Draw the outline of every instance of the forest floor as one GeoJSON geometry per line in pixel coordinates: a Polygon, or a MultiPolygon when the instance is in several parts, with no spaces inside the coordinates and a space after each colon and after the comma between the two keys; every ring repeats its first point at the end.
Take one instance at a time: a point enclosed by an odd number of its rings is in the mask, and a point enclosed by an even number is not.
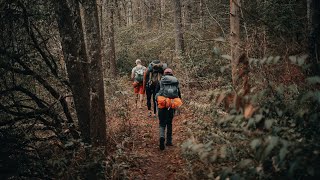
{"type": "Polygon", "coordinates": [[[187,137],[187,129],[184,124],[185,124],[187,117],[191,115],[183,112],[175,116],[173,120],[173,146],[167,146],[162,152],[159,148],[159,122],[158,117],[149,117],[147,107],[145,106],[141,109],[135,107],[134,98],[131,96],[129,100],[129,110],[126,116],[127,118],[121,122],[117,119],[111,120],[110,125],[113,132],[113,136],[117,142],[118,149],[121,148],[124,163],[127,163],[126,172],[126,176],[130,179],[151,179],[155,180],[172,179],[187,179],[186,171],[184,170],[186,161],[182,158],[181,145],[187,137]],[[116,137],[121,135],[123,137],[116,137]]]}

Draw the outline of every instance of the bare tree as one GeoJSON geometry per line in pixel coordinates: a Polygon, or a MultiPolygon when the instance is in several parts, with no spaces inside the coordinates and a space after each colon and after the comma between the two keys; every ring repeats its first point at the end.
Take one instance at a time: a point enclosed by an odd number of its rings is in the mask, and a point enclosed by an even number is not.
{"type": "Polygon", "coordinates": [[[114,77],[117,75],[116,58],[115,52],[115,48],[114,23],[114,16],[115,0],[108,0],[107,4],[108,8],[108,46],[109,47],[108,54],[109,61],[110,67],[110,74],[113,78],[114,77]]]}
{"type": "Polygon", "coordinates": [[[233,85],[236,86],[236,81],[238,77],[237,72],[238,60],[240,56],[241,51],[240,50],[240,9],[239,4],[240,6],[240,0],[230,0],[230,39],[231,53],[232,63],[231,61],[232,69],[232,77],[233,85]]]}
{"type": "Polygon", "coordinates": [[[199,13],[200,27],[204,28],[204,10],[202,9],[204,9],[203,5],[203,1],[205,0],[199,0],[199,13]]]}
{"type": "Polygon", "coordinates": [[[132,0],[126,0],[127,8],[127,25],[132,25],[133,23],[133,11],[132,0]]]}
{"type": "Polygon", "coordinates": [[[184,53],[184,44],[183,31],[182,26],[181,9],[181,4],[180,0],[173,0],[174,14],[174,20],[176,36],[175,39],[175,45],[176,55],[178,56],[182,56],[184,53]]]}
{"type": "Polygon", "coordinates": [[[93,144],[98,145],[105,145],[106,139],[106,119],[104,97],[103,69],[102,63],[101,44],[101,38],[100,33],[98,12],[96,0],[83,0],[84,15],[86,42],[89,62],[90,64],[90,124],[90,128],[91,140],[93,144]]]}
{"type": "Polygon", "coordinates": [[[166,0],[160,0],[160,24],[163,28],[164,24],[164,18],[166,10],[166,0]]]}
{"type": "Polygon", "coordinates": [[[192,26],[192,5],[195,3],[191,0],[186,0],[184,3],[184,14],[183,12],[184,16],[184,28],[187,29],[191,28],[192,26]]]}
{"type": "Polygon", "coordinates": [[[115,12],[118,24],[117,24],[120,28],[122,25],[122,20],[121,13],[121,9],[119,5],[119,0],[115,0],[115,12]]]}
{"type": "Polygon", "coordinates": [[[310,34],[309,35],[309,50],[310,58],[312,65],[312,73],[315,75],[320,75],[320,26],[320,1],[318,0],[309,0],[307,1],[308,5],[308,22],[310,34]]]}
{"type": "Polygon", "coordinates": [[[57,21],[61,39],[61,43],[62,47],[68,75],[73,95],[75,105],[80,128],[81,134],[84,142],[90,143],[90,112],[89,114],[90,106],[90,98],[89,69],[89,65],[86,53],[80,16],[80,10],[78,1],[74,0],[67,1],[65,0],[55,0],[55,9],[57,16],[57,21]]]}
{"type": "Polygon", "coordinates": [[[248,68],[249,70],[247,55],[243,52],[241,52],[240,28],[240,16],[241,0],[230,0],[230,38],[231,54],[232,78],[232,82],[234,87],[236,91],[236,93],[241,93],[241,95],[243,95],[247,94],[249,90],[248,77],[248,68]]]}

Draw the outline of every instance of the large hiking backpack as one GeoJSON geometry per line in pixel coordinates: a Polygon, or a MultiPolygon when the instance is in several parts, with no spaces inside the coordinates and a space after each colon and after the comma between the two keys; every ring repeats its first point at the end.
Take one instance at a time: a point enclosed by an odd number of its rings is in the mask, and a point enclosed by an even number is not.
{"type": "Polygon", "coordinates": [[[159,82],[163,74],[164,69],[168,66],[166,65],[168,64],[162,63],[158,60],[155,60],[151,62],[148,67],[149,69],[149,81],[150,85],[156,86],[159,82]]]}
{"type": "Polygon", "coordinates": [[[143,67],[139,67],[138,69],[138,66],[135,72],[135,78],[134,78],[136,82],[142,83],[143,82],[144,68],[143,67]]]}
{"type": "Polygon", "coordinates": [[[163,76],[161,80],[161,95],[167,98],[169,98],[171,99],[179,97],[179,91],[178,87],[179,83],[176,77],[172,76],[163,76]]]}

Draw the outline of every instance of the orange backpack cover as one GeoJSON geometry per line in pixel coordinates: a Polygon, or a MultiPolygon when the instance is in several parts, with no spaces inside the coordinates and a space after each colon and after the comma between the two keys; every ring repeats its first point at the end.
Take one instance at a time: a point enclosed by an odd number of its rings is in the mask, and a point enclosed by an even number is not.
{"type": "Polygon", "coordinates": [[[176,109],[178,108],[183,104],[181,99],[179,98],[175,98],[173,99],[167,98],[163,96],[158,96],[157,100],[158,104],[158,108],[161,109],[166,108],[170,109],[168,108],[176,109]]]}

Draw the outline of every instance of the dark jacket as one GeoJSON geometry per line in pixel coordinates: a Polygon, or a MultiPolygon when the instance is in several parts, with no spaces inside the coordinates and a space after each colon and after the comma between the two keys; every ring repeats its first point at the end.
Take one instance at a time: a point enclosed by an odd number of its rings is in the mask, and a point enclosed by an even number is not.
{"type": "MultiPolygon", "coordinates": [[[[144,90],[147,86],[148,87],[149,84],[147,83],[150,83],[150,74],[151,74],[153,70],[152,69],[152,63],[160,63],[160,61],[158,60],[154,60],[150,63],[149,64],[146,71],[145,70],[143,84],[144,90]]],[[[168,68],[167,67],[167,64],[166,63],[162,63],[162,72],[160,72],[160,73],[162,77],[164,69],[168,68]]]]}
{"type": "Polygon", "coordinates": [[[179,86],[179,82],[177,78],[172,75],[166,75],[162,76],[162,77],[159,83],[160,84],[159,88],[160,88],[158,93],[156,95],[156,100],[158,96],[164,96],[164,85],[165,81],[173,81],[173,83],[177,83],[178,95],[179,98],[181,98],[181,92],[179,86]]]}

